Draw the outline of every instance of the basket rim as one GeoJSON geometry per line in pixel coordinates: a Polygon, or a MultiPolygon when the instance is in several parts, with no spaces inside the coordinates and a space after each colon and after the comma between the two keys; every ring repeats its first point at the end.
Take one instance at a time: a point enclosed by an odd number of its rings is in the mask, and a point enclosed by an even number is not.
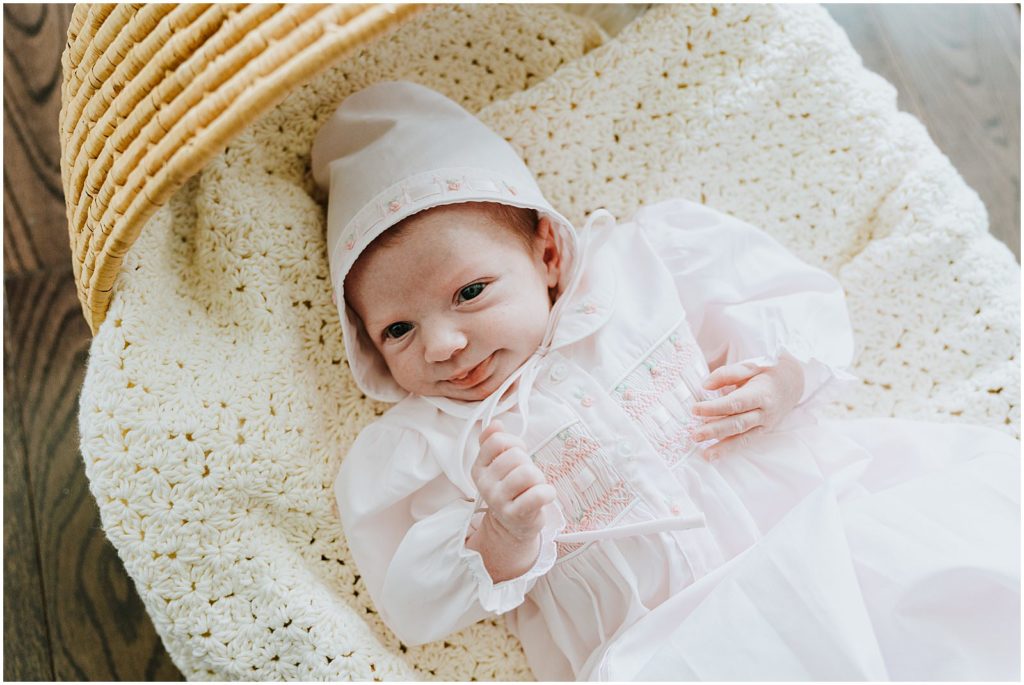
{"type": "Polygon", "coordinates": [[[122,5],[78,3],[73,10],[62,59],[61,107],[59,117],[60,161],[73,270],[82,311],[94,337],[105,319],[123,259],[150,217],[247,126],[285,99],[287,95],[357,48],[425,8],[427,4],[263,5],[122,5]]]}

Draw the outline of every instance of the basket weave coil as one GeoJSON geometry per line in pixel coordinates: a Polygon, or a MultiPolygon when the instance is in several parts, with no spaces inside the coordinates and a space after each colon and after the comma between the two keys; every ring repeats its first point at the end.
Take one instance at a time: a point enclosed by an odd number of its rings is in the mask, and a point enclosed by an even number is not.
{"type": "Polygon", "coordinates": [[[94,336],[103,322],[122,260],[150,216],[194,174],[227,146],[235,135],[286,97],[295,86],[312,78],[339,58],[420,9],[421,5],[78,4],[74,9],[63,56],[62,106],[59,117],[62,176],[74,273],[81,307],[94,336]]]}

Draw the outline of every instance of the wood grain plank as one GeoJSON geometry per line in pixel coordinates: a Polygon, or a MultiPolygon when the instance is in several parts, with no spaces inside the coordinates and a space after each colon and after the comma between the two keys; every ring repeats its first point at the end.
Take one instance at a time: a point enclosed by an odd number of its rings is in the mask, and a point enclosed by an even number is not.
{"type": "Polygon", "coordinates": [[[62,271],[39,272],[5,280],[9,311],[5,329],[11,339],[10,365],[15,386],[21,388],[20,415],[28,464],[29,488],[39,526],[38,542],[48,630],[52,640],[53,676],[60,680],[181,680],[181,675],[173,665],[115,551],[102,532],[97,505],[89,491],[79,450],[77,422],[78,399],[86,367],[90,334],[79,307],[70,267],[62,271]]]}
{"type": "Polygon", "coordinates": [[[883,76],[897,88],[899,108],[920,118],[934,141],[987,206],[991,233],[1008,246],[1020,262],[1020,13],[1016,5],[825,5],[833,18],[843,27],[867,68],[883,76]]]}
{"type": "MultiPolygon", "coordinates": [[[[7,554],[8,544],[25,546],[26,542],[8,536],[25,528],[7,524],[9,515],[35,519],[36,590],[26,587],[5,583],[5,607],[20,607],[20,601],[35,598],[42,606],[9,633],[33,638],[5,641],[5,664],[30,664],[21,673],[24,678],[91,680],[181,680],[115,551],[101,530],[97,506],[89,491],[78,447],[77,408],[91,338],[78,304],[70,266],[65,208],[60,180],[58,125],[62,73],[60,61],[73,5],[4,5],[4,123],[5,373],[5,443],[20,459],[5,460],[5,495],[22,493],[30,512],[5,507],[5,568],[26,554],[7,554]],[[45,663],[41,668],[37,636],[47,635],[45,663]]],[[[5,612],[5,627],[18,614],[5,612]]]]}
{"type": "Polygon", "coordinates": [[[70,265],[71,256],[68,239],[68,229],[60,173],[60,145],[58,135],[58,121],[62,75],[61,57],[73,8],[72,4],[5,4],[3,8],[4,26],[4,275],[24,273],[43,268],[70,265]]]}
{"type": "Polygon", "coordinates": [[[54,675],[45,609],[46,605],[41,574],[36,521],[31,500],[24,435],[21,425],[20,402],[11,362],[12,357],[7,324],[8,310],[5,290],[4,299],[4,460],[4,509],[3,513],[4,563],[4,631],[7,636],[17,635],[17,640],[4,640],[3,680],[54,680],[54,675]]]}

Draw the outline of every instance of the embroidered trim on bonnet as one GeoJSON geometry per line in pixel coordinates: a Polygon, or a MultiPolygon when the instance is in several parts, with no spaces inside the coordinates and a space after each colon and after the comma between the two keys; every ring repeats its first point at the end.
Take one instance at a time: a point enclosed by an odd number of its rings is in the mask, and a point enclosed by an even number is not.
{"type": "Polygon", "coordinates": [[[430,206],[459,202],[495,200],[548,212],[547,203],[530,188],[526,188],[510,183],[502,176],[491,174],[485,170],[470,168],[451,168],[434,170],[411,176],[384,190],[362,208],[348,223],[332,250],[336,253],[341,249],[352,251],[368,233],[376,236],[377,230],[384,222],[391,225],[423,209],[422,200],[429,198],[438,198],[430,206]]]}

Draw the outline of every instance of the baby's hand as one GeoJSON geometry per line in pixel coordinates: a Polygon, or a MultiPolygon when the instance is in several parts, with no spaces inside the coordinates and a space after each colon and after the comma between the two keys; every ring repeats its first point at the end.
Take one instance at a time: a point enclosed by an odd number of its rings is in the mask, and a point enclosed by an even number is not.
{"type": "Polygon", "coordinates": [[[729,445],[746,443],[752,435],[772,429],[789,413],[803,394],[803,370],[797,362],[787,357],[780,357],[778,365],[765,369],[739,364],[719,367],[705,379],[704,387],[710,389],[733,385],[737,387],[726,395],[717,399],[695,403],[692,413],[703,418],[705,424],[694,432],[693,438],[699,442],[715,438],[719,441],[713,449],[704,452],[707,459],[714,459],[729,445]]]}
{"type": "Polygon", "coordinates": [[[471,470],[471,475],[488,507],[488,515],[494,517],[494,522],[507,531],[509,535],[518,540],[533,540],[543,528],[544,520],[542,508],[556,499],[556,492],[553,486],[547,483],[542,472],[531,460],[521,439],[504,431],[503,424],[495,419],[480,435],[480,452],[471,470]]]}

